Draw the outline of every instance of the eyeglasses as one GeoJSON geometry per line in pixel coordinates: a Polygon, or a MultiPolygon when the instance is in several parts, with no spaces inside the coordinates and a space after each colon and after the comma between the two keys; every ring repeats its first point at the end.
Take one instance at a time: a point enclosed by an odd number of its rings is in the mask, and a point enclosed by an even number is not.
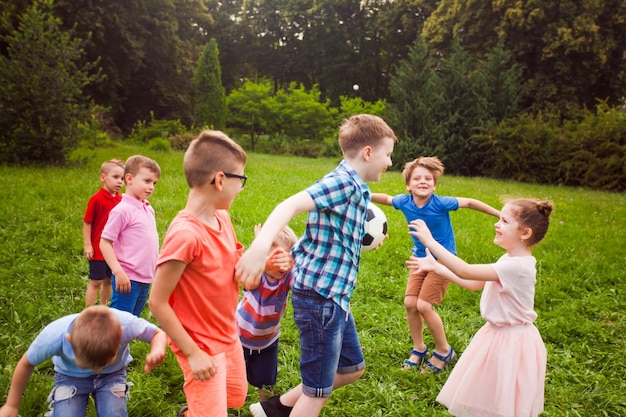
{"type": "MultiPolygon", "coordinates": [[[[230,173],[224,172],[223,175],[229,178],[237,178],[239,179],[241,183],[241,184],[242,189],[245,185],[248,177],[245,175],[241,175],[230,173]]],[[[210,184],[215,184],[215,177],[211,182],[210,184]]]]}

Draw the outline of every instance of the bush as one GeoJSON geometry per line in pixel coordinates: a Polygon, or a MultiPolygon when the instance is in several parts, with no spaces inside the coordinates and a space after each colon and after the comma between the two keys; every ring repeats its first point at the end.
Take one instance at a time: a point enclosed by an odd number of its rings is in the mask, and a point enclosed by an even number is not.
{"type": "Polygon", "coordinates": [[[168,139],[160,138],[153,138],[155,139],[151,139],[148,143],[148,149],[152,151],[167,152],[171,150],[171,145],[169,140],[168,139]]]}
{"type": "Polygon", "coordinates": [[[190,143],[196,136],[194,133],[188,132],[184,132],[182,133],[176,134],[169,137],[168,140],[172,149],[179,151],[185,151],[188,147],[190,143]]]}
{"type": "Polygon", "coordinates": [[[149,122],[142,121],[137,124],[128,137],[131,140],[143,143],[148,143],[151,139],[158,138],[166,139],[173,135],[185,133],[187,130],[180,120],[157,120],[153,119],[149,122]]]}

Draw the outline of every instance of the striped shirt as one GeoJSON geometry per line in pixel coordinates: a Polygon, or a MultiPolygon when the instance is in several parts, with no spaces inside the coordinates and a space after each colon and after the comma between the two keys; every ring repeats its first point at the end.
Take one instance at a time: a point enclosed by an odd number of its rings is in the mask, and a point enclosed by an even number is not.
{"type": "Polygon", "coordinates": [[[270,346],[280,337],[280,322],[284,314],[287,304],[288,293],[293,284],[293,274],[290,270],[283,278],[274,283],[268,281],[265,273],[262,274],[260,284],[256,289],[245,291],[243,297],[237,306],[237,319],[239,336],[243,347],[254,350],[261,350],[270,346]]]}
{"type": "Polygon", "coordinates": [[[295,276],[294,289],[315,291],[323,297],[334,301],[348,312],[350,299],[355,287],[362,246],[367,209],[371,194],[368,186],[351,166],[344,159],[337,168],[306,190],[315,203],[316,209],[309,212],[305,233],[292,250],[295,263],[294,272],[295,276]]]}

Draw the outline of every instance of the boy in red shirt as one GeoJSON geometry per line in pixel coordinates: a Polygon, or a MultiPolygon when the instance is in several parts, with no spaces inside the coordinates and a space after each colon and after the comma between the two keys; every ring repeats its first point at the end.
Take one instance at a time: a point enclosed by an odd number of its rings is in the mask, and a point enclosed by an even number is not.
{"type": "Polygon", "coordinates": [[[178,416],[195,417],[227,417],[227,408],[241,407],[245,402],[248,388],[245,364],[235,316],[240,289],[234,277],[235,269],[244,247],[238,242],[228,212],[235,198],[242,190],[247,178],[244,174],[246,155],[242,148],[222,132],[207,130],[192,141],[185,154],[183,164],[187,182],[190,188],[185,208],[177,214],[166,233],[157,264],[157,270],[149,298],[149,306],[155,318],[167,335],[170,345],[184,374],[184,390],[188,406],[180,410],[178,416]]]}
{"type": "Polygon", "coordinates": [[[90,280],[87,287],[85,298],[85,306],[95,305],[100,291],[100,305],[107,305],[111,296],[112,288],[111,278],[112,272],[106,263],[99,247],[100,238],[110,212],[122,199],[120,192],[123,184],[124,162],[119,159],[111,159],[101,164],[100,177],[103,187],[90,198],[84,217],[83,234],[85,255],[89,263],[89,276],[90,280]]]}

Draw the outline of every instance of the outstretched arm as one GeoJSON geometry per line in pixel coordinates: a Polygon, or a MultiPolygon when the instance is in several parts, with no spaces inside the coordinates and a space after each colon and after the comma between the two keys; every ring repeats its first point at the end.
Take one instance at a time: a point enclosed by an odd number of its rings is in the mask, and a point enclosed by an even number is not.
{"type": "Polygon", "coordinates": [[[459,202],[459,208],[470,208],[493,216],[499,218],[500,214],[500,211],[496,209],[481,201],[475,199],[469,198],[461,198],[457,197],[457,201],[459,202]]]}
{"type": "Polygon", "coordinates": [[[18,417],[18,408],[27,384],[34,370],[35,366],[28,361],[26,353],[24,353],[15,368],[6,402],[0,409],[0,417],[18,417]]]}
{"type": "Polygon", "coordinates": [[[372,201],[375,203],[381,204],[389,206],[392,206],[392,197],[389,195],[381,193],[373,193],[372,196],[372,201]]]}
{"type": "Polygon", "coordinates": [[[305,191],[301,191],[278,204],[269,216],[255,238],[247,251],[243,254],[236,267],[235,274],[235,278],[242,286],[246,290],[254,288],[258,286],[260,276],[265,266],[265,262],[272,244],[276,236],[284,226],[288,224],[291,219],[304,212],[309,211],[315,208],[315,203],[309,194],[305,191]]]}
{"type": "Polygon", "coordinates": [[[153,368],[162,363],[165,357],[166,351],[166,334],[161,330],[157,330],[150,343],[151,350],[146,357],[145,362],[144,368],[144,372],[149,373],[153,368]]]}
{"type": "Polygon", "coordinates": [[[459,277],[443,265],[436,261],[428,249],[426,249],[426,258],[420,258],[413,256],[405,262],[408,268],[413,271],[430,272],[434,272],[439,276],[444,278],[464,288],[472,291],[482,289],[484,286],[484,281],[478,281],[466,280],[459,277]]]}
{"type": "Polygon", "coordinates": [[[433,238],[426,224],[423,220],[414,220],[409,225],[410,229],[409,233],[419,239],[439,261],[459,277],[463,279],[481,281],[497,281],[498,277],[495,270],[491,264],[469,264],[457,257],[446,249],[433,238]]]}

